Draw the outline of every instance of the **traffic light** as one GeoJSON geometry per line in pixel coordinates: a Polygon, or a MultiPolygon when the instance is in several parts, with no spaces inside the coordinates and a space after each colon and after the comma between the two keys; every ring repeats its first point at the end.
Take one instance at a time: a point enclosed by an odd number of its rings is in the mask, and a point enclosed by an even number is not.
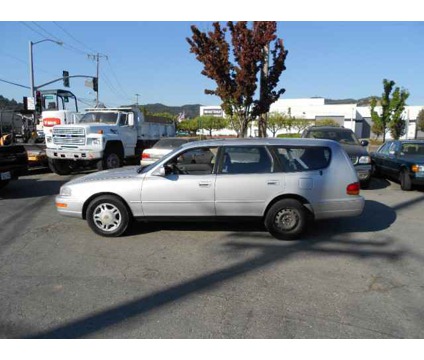
{"type": "Polygon", "coordinates": [[[42,96],[40,91],[36,91],[35,102],[35,110],[37,113],[41,113],[43,109],[42,102],[42,96]]]}
{"type": "Polygon", "coordinates": [[[93,90],[96,92],[98,92],[98,79],[97,77],[93,77],[93,90]]]}
{"type": "Polygon", "coordinates": [[[70,87],[69,74],[69,72],[67,71],[63,71],[63,86],[66,87],[70,87]]]}

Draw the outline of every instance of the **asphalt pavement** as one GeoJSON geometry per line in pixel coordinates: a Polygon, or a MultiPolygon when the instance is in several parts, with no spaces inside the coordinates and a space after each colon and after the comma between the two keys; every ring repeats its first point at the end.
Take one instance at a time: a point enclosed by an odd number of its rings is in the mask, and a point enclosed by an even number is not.
{"type": "Polygon", "coordinates": [[[138,223],[127,236],[119,238],[103,238],[95,235],[84,221],[58,215],[54,206],[54,197],[62,184],[71,178],[41,172],[20,178],[0,191],[0,337],[5,338],[424,338],[424,271],[424,239],[422,225],[424,194],[423,188],[406,193],[400,190],[399,184],[380,179],[373,180],[370,190],[361,191],[366,199],[365,211],[360,217],[317,222],[301,240],[284,242],[272,238],[259,223],[138,223]]]}

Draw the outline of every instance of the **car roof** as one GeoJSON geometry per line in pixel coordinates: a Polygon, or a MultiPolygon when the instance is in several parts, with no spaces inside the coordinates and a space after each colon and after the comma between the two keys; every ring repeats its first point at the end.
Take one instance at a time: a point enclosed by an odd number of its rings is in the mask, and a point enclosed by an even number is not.
{"type": "Polygon", "coordinates": [[[285,146],[317,146],[338,147],[341,145],[335,141],[326,139],[295,138],[238,138],[234,139],[219,139],[201,140],[187,143],[181,146],[185,148],[204,146],[250,146],[254,145],[259,146],[273,145],[276,146],[280,145],[285,146]]]}

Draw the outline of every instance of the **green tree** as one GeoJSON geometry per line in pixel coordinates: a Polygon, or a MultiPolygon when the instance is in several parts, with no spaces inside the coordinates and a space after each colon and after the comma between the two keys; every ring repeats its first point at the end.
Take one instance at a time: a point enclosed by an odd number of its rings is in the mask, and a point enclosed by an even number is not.
{"type": "Polygon", "coordinates": [[[389,129],[391,135],[394,139],[398,139],[405,134],[405,121],[402,116],[406,103],[406,101],[409,96],[409,92],[398,87],[394,88],[395,82],[392,80],[383,79],[383,85],[384,91],[380,99],[372,98],[370,103],[371,115],[373,126],[383,137],[383,142],[385,142],[386,134],[389,129]],[[378,102],[381,104],[381,115],[375,109],[378,102]]]}
{"type": "Polygon", "coordinates": [[[300,134],[310,126],[314,123],[313,122],[309,120],[304,119],[292,118],[292,128],[296,130],[298,134],[300,134]]]}
{"type": "Polygon", "coordinates": [[[277,112],[273,112],[269,114],[268,119],[266,125],[267,129],[272,133],[273,137],[275,137],[277,132],[282,129],[284,129],[288,131],[286,132],[290,132],[291,128],[292,128],[293,118],[283,113],[277,112]]]}
{"type": "Polygon", "coordinates": [[[284,89],[276,90],[281,73],[285,70],[285,60],[288,52],[284,47],[282,39],[278,39],[276,34],[277,26],[276,22],[264,21],[254,21],[252,28],[248,28],[248,22],[242,21],[235,23],[229,21],[227,25],[231,34],[231,45],[226,40],[227,27],[221,28],[219,21],[213,24],[213,31],[201,32],[195,25],[191,27],[192,37],[187,39],[190,46],[190,52],[196,54],[196,59],[203,64],[202,74],[217,82],[215,90],[205,90],[206,94],[216,95],[221,98],[223,109],[230,118],[230,122],[241,138],[246,136],[249,123],[269,111],[270,105],[274,102],[284,93],[284,89]],[[257,99],[253,98],[258,95],[258,75],[268,60],[268,52],[264,52],[265,48],[271,44],[273,45],[270,54],[271,60],[268,67],[267,76],[261,82],[261,96],[257,99]],[[232,51],[232,57],[230,53],[230,47],[232,51]],[[234,58],[234,63],[230,62],[234,58]]]}
{"type": "Polygon", "coordinates": [[[424,131],[424,109],[423,109],[418,113],[416,121],[416,126],[418,130],[423,131],[424,131]]]}
{"type": "Polygon", "coordinates": [[[202,129],[209,131],[209,135],[212,136],[212,131],[214,130],[218,130],[226,128],[228,125],[228,121],[225,119],[221,117],[211,116],[200,116],[194,119],[197,120],[199,124],[199,128],[202,129]]]}
{"type": "Polygon", "coordinates": [[[318,126],[331,126],[340,127],[339,123],[333,119],[329,118],[324,118],[326,119],[317,120],[315,121],[315,125],[318,126]]]}
{"type": "Polygon", "coordinates": [[[190,133],[190,135],[194,135],[195,136],[197,131],[199,130],[199,122],[195,119],[186,119],[188,120],[183,120],[177,124],[177,130],[184,131],[186,131],[190,133]]]}

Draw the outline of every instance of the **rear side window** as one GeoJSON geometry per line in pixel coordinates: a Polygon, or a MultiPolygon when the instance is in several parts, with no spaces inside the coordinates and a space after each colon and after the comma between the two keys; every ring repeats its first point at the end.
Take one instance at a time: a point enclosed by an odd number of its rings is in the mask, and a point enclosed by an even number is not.
{"type": "Polygon", "coordinates": [[[331,150],[326,147],[273,147],[273,149],[281,167],[280,171],[287,172],[300,172],[324,169],[329,165],[331,158],[331,150]]]}
{"type": "Polygon", "coordinates": [[[254,174],[269,173],[273,172],[273,160],[265,147],[253,146],[239,146],[235,147],[224,147],[223,160],[221,169],[221,173],[226,174],[254,174]]]}

